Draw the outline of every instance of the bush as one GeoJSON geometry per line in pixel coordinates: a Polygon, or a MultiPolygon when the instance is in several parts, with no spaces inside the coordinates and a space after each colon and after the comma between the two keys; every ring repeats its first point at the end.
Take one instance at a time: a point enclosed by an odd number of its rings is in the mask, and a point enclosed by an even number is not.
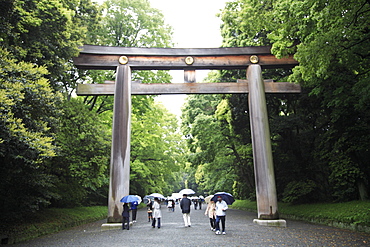
{"type": "Polygon", "coordinates": [[[307,180],[305,181],[293,181],[288,184],[285,189],[283,193],[283,202],[298,204],[299,203],[304,203],[312,201],[310,196],[314,191],[316,187],[315,183],[311,180],[307,180]]]}

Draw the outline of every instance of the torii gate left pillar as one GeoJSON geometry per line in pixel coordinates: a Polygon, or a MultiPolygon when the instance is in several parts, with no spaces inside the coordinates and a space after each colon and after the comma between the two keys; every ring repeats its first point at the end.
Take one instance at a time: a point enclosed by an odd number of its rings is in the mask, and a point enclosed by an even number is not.
{"type": "Polygon", "coordinates": [[[120,202],[121,198],[129,194],[130,168],[130,148],[131,126],[131,70],[129,66],[125,65],[119,65],[116,71],[116,75],[114,99],[112,138],[111,158],[110,165],[110,180],[109,187],[108,210],[108,216],[107,223],[117,223],[122,222],[122,203],[120,202]]]}

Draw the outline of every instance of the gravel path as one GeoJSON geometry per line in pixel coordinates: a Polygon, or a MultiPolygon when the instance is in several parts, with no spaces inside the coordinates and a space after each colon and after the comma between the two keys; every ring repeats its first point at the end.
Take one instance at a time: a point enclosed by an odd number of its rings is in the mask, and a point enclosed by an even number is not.
{"type": "Polygon", "coordinates": [[[298,221],[288,220],[286,228],[270,227],[260,226],[253,223],[253,219],[256,218],[256,214],[239,210],[229,209],[226,218],[226,235],[216,235],[210,229],[208,217],[204,215],[205,206],[202,210],[191,210],[191,227],[184,227],[181,211],[177,204],[175,212],[168,212],[164,205],[162,208],[162,225],[161,229],[153,228],[147,220],[146,210],[142,209],[138,211],[138,218],[136,223],[128,230],[118,230],[101,231],[101,224],[107,222],[105,220],[81,226],[33,240],[14,245],[12,246],[96,246],[103,247],[107,246],[111,247],[118,246],[154,246],[158,247],[163,246],[269,246],[370,246],[370,235],[331,227],[307,223],[298,221]]]}

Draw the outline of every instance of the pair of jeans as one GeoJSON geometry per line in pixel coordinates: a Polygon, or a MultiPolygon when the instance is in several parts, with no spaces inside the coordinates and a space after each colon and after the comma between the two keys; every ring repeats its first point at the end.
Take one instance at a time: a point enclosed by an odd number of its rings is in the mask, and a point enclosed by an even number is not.
{"type": "Polygon", "coordinates": [[[226,216],[216,216],[216,223],[215,221],[216,227],[216,231],[219,231],[220,229],[219,223],[221,220],[222,228],[222,232],[225,232],[225,220],[226,216]]]}
{"type": "Polygon", "coordinates": [[[190,213],[183,213],[183,217],[185,226],[191,226],[190,217],[190,213]]]}
{"type": "Polygon", "coordinates": [[[153,229],[155,226],[157,220],[158,222],[158,223],[157,227],[160,228],[161,226],[161,218],[153,218],[152,225],[153,229]]]}
{"type": "Polygon", "coordinates": [[[132,220],[135,221],[136,221],[137,215],[137,209],[132,209],[132,220]]]}

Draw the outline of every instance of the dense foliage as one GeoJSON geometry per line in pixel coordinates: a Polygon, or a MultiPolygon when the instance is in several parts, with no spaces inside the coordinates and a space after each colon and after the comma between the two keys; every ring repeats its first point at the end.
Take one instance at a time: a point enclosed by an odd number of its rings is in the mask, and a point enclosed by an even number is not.
{"type": "MultiPolygon", "coordinates": [[[[171,28],[163,22],[163,15],[157,10],[151,8],[147,0],[115,1],[107,1],[100,6],[89,0],[54,0],[50,1],[28,0],[0,0],[0,7],[0,131],[0,194],[3,199],[0,205],[1,218],[12,219],[49,207],[73,207],[83,205],[100,205],[107,204],[112,114],[112,97],[78,97],[74,95],[77,83],[102,83],[106,80],[114,80],[114,71],[105,72],[97,71],[90,72],[76,69],[73,65],[72,58],[78,54],[79,46],[83,44],[91,44],[124,46],[167,47],[171,45],[171,28]]],[[[131,192],[143,195],[153,192],[169,193],[180,189],[180,156],[184,151],[177,129],[177,119],[161,106],[155,103],[152,96],[140,96],[132,98],[132,177],[131,192]]],[[[170,76],[166,71],[134,71],[132,80],[141,80],[145,82],[169,82],[170,76]]]]}
{"type": "Polygon", "coordinates": [[[19,210],[35,210],[44,205],[54,196],[51,190],[53,186],[54,177],[47,171],[51,168],[48,160],[57,155],[56,147],[53,142],[57,125],[57,119],[60,113],[58,103],[61,99],[59,95],[53,93],[48,81],[43,76],[47,72],[45,68],[39,67],[27,62],[18,62],[4,49],[0,49],[0,127],[0,169],[1,173],[0,194],[2,198],[0,208],[2,212],[11,212],[19,210]],[[21,203],[23,201],[28,203],[21,203]]]}
{"type": "MultiPolygon", "coordinates": [[[[263,72],[265,78],[300,83],[304,89],[301,95],[267,95],[278,195],[281,200],[295,203],[330,200],[343,201],[368,198],[370,185],[369,148],[370,141],[369,112],[369,57],[369,21],[370,5],[368,1],[364,1],[269,0],[265,1],[247,0],[229,2],[221,14],[224,46],[272,45],[272,51],[278,58],[291,54],[301,63],[291,71],[277,70],[267,70],[263,72]]],[[[245,175],[241,177],[234,177],[238,173],[223,171],[222,179],[236,178],[235,183],[245,184],[246,188],[225,187],[224,190],[232,191],[241,198],[251,197],[252,188],[248,188],[252,172],[250,168],[250,139],[248,117],[248,104],[246,95],[231,95],[214,105],[210,117],[220,125],[223,132],[228,130],[233,138],[240,138],[236,150],[244,150],[245,152],[235,152],[232,157],[227,156],[223,159],[232,167],[241,167],[245,175]]],[[[213,181],[219,181],[217,156],[223,154],[228,147],[236,142],[231,141],[220,146],[214,146],[216,155],[212,157],[212,165],[203,160],[194,164],[199,168],[206,166],[212,167],[205,176],[212,177],[213,181]]],[[[190,127],[194,155],[198,155],[206,151],[198,142],[200,135],[195,131],[200,128],[200,122],[195,118],[187,120],[186,125],[190,127]]],[[[217,76],[225,81],[230,79],[245,78],[245,71],[223,72],[217,76]]],[[[222,133],[223,138],[230,138],[227,133],[222,133]]],[[[207,138],[217,138],[215,134],[207,138]]]]}

